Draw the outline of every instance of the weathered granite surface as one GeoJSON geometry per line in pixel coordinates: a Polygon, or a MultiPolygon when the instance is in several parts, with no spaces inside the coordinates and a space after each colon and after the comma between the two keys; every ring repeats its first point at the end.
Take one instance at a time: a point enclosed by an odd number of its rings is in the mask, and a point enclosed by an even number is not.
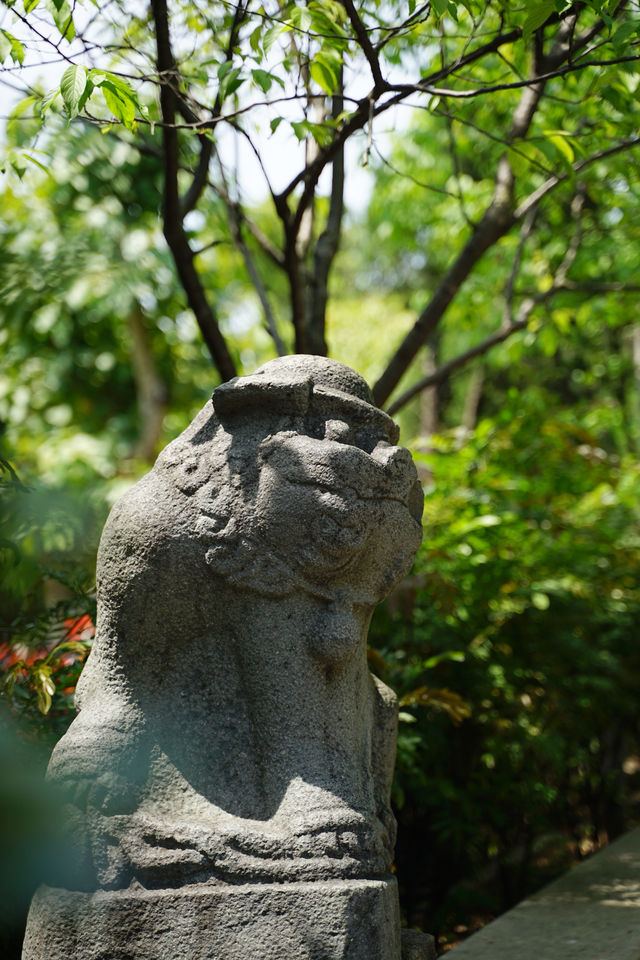
{"type": "Polygon", "coordinates": [[[394,960],[400,956],[400,934],[397,910],[397,893],[394,881],[331,881],[228,885],[188,884],[176,889],[153,891],[137,889],[78,894],[41,887],[35,897],[24,947],[28,956],[81,958],[85,960],[205,960],[230,957],[245,960],[394,960]]]}
{"type": "Polygon", "coordinates": [[[396,734],[396,698],[366,668],[366,635],[373,608],[406,573],[421,538],[422,493],[409,453],[397,445],[397,427],[373,403],[366,383],[347,366],[323,358],[298,356],[271,361],[255,374],[220,386],[187,430],[163,451],[152,470],[115,505],[105,527],[98,557],[98,618],[95,644],[78,687],[79,714],[53,754],[48,775],[65,790],[76,881],[71,894],[44,888],[33,902],[23,960],[144,960],[148,957],[230,960],[254,958],[246,939],[258,938],[257,959],[398,960],[399,938],[395,884],[390,876],[395,826],[389,803],[396,734]],[[67,918],[62,928],[52,920],[56,911],[67,918]]]}

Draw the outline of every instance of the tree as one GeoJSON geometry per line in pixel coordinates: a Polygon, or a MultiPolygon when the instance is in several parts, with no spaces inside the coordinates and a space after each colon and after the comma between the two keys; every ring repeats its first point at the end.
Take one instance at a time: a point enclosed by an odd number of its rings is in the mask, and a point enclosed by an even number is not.
{"type": "MultiPolygon", "coordinates": [[[[62,101],[68,121],[96,124],[160,160],[163,172],[162,229],[187,300],[222,380],[238,371],[232,337],[222,329],[215,258],[207,256],[220,237],[189,228],[195,210],[207,208],[215,195],[226,211],[226,234],[240,252],[276,351],[327,353],[326,320],[333,268],[344,221],[345,151],[358,143],[365,162],[380,150],[377,134],[382,123],[408,107],[428,114],[427,124],[414,121],[403,133],[404,148],[416,143],[411,172],[391,161],[394,177],[408,171],[410,190],[437,191],[448,200],[459,229],[442,258],[428,222],[419,241],[430,268],[426,275],[414,270],[415,318],[400,340],[394,338],[373,390],[378,403],[386,404],[488,253],[494,251],[502,290],[499,325],[395,398],[390,408],[397,411],[414,395],[523,329],[560,294],[589,296],[629,289],[629,281],[578,269],[585,209],[605,226],[620,197],[636,189],[638,26],[637,4],[613,0],[590,0],[586,3],[545,0],[519,7],[511,2],[396,4],[358,8],[351,0],[312,0],[307,5],[194,4],[155,0],[136,17],[115,4],[111,18],[51,0],[44,15],[37,1],[13,2],[1,48],[13,77],[35,52],[48,50],[67,63],[58,87],[44,97],[33,94],[17,108],[20,117],[51,115],[53,103],[62,101]],[[247,186],[234,158],[252,155],[270,200],[272,219],[267,231],[253,217],[243,194],[247,186]],[[518,287],[519,268],[547,244],[552,231],[556,252],[533,292],[518,287]],[[267,129],[295,168],[283,172],[281,155],[272,162],[263,141],[267,129]],[[288,305],[280,310],[272,277],[279,272],[285,281],[288,305]]],[[[25,143],[12,160],[19,173],[27,160],[43,162],[25,143]]]]}

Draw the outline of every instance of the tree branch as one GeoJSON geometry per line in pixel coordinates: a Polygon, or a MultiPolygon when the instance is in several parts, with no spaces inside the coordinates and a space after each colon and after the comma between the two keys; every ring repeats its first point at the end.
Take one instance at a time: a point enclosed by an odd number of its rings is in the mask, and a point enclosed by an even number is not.
{"type": "MultiPolygon", "coordinates": [[[[639,61],[640,55],[632,55],[607,60],[592,60],[569,64],[565,67],[549,71],[541,75],[538,80],[528,80],[508,82],[500,84],[496,84],[464,91],[429,86],[423,83],[411,85],[407,92],[410,93],[419,91],[443,98],[469,99],[484,95],[502,91],[524,88],[535,82],[546,81],[557,78],[591,67],[604,67],[639,61]]],[[[401,91],[406,90],[406,85],[391,85],[390,89],[401,91]]]]}
{"type": "MultiPolygon", "coordinates": [[[[213,150],[213,143],[208,134],[204,133],[199,135],[200,145],[200,151],[198,164],[188,191],[182,199],[180,206],[182,218],[196,206],[204,188],[208,181],[208,172],[213,150]]],[[[237,42],[239,30],[245,16],[247,7],[240,3],[235,9],[234,16],[225,53],[225,62],[230,62],[233,57],[234,48],[237,42]]],[[[182,96],[178,101],[178,108],[187,121],[199,121],[182,96]]],[[[210,119],[215,120],[220,117],[222,102],[219,91],[216,96],[210,119]]]]}
{"type": "MultiPolygon", "coordinates": [[[[525,207],[521,204],[517,211],[513,212],[514,178],[507,150],[498,161],[493,198],[463,249],[447,271],[431,299],[394,354],[382,375],[374,386],[373,393],[377,404],[381,405],[387,400],[419,350],[439,323],[460,287],[483,254],[511,229],[515,222],[537,203],[542,195],[535,192],[535,202],[525,207]]],[[[569,42],[577,18],[575,14],[561,23],[548,55],[539,57],[534,74],[525,88],[513,114],[507,139],[508,144],[525,137],[542,97],[548,72],[570,54],[569,42]]]]}
{"type": "Polygon", "coordinates": [[[178,133],[173,127],[178,99],[174,87],[177,81],[177,73],[171,47],[167,7],[166,0],[151,0],[151,7],[155,27],[158,73],[161,79],[160,102],[162,117],[166,125],[163,129],[164,174],[163,228],[165,237],[172,254],[178,274],[185,290],[189,305],[193,311],[205,341],[222,380],[232,379],[236,374],[236,368],[193,263],[193,253],[190,247],[183,227],[178,186],[178,133]]]}
{"type": "Polygon", "coordinates": [[[635,293],[640,292],[640,284],[630,284],[615,282],[578,282],[563,280],[544,292],[535,296],[527,296],[519,308],[516,320],[508,327],[503,327],[476,345],[444,364],[431,374],[423,378],[395,400],[387,409],[388,415],[394,415],[420,392],[448,378],[451,374],[465,365],[471,360],[486,353],[528,325],[530,315],[534,308],[559,293],[566,292],[583,292],[588,294],[635,293]]]}
{"type": "Polygon", "coordinates": [[[196,207],[205,186],[207,185],[209,168],[212,154],[213,142],[204,134],[199,136],[200,142],[200,150],[197,168],[193,176],[192,181],[186,193],[181,200],[180,207],[180,212],[182,219],[188,213],[196,207]]]}
{"type": "Polygon", "coordinates": [[[505,286],[504,296],[505,302],[505,308],[503,316],[503,326],[506,330],[513,325],[513,302],[515,282],[520,268],[525,245],[532,233],[538,207],[535,207],[530,210],[523,223],[519,242],[510,273],[505,286]]]}
{"type": "MultiPolygon", "coordinates": [[[[343,199],[344,187],[344,150],[340,150],[334,160],[332,168],[332,184],[329,211],[324,231],[317,240],[314,256],[314,267],[309,280],[309,288],[307,300],[307,318],[308,344],[310,352],[323,355],[327,354],[327,346],[325,336],[326,308],[328,297],[328,282],[330,269],[338,249],[344,205],[343,199]]],[[[332,102],[332,117],[337,118],[344,108],[340,90],[334,96],[332,102]]],[[[343,83],[340,77],[340,88],[343,83]]]]}
{"type": "MultiPolygon", "coordinates": [[[[318,152],[317,157],[292,179],[278,196],[279,203],[286,202],[298,185],[303,184],[303,191],[294,214],[291,229],[296,234],[305,211],[312,200],[318,180],[323,170],[350,137],[369,122],[372,114],[376,117],[405,100],[414,92],[434,92],[430,85],[443,79],[483,57],[495,52],[502,46],[518,39],[522,34],[522,28],[518,27],[496,37],[415,84],[386,84],[384,89],[397,91],[395,95],[372,107],[379,97],[375,87],[364,97],[360,99],[351,115],[337,132],[332,142],[318,152]]],[[[559,74],[552,70],[545,74],[520,83],[498,85],[499,89],[509,89],[514,86],[525,87],[543,83],[559,74]]],[[[566,19],[575,15],[570,8],[562,14],[551,17],[547,23],[558,22],[562,30],[566,19]]],[[[570,35],[572,27],[565,31],[570,35]]],[[[484,88],[479,94],[490,88],[484,88]]],[[[572,69],[580,68],[574,65],[572,69]]]]}
{"type": "Polygon", "coordinates": [[[280,336],[275,318],[270,303],[267,291],[249,249],[246,244],[242,235],[242,213],[238,204],[233,204],[229,213],[231,233],[235,243],[244,260],[248,275],[255,289],[263,310],[267,329],[274,342],[278,356],[284,356],[287,352],[286,346],[280,336]]]}
{"type": "MultiPolygon", "coordinates": [[[[423,378],[402,394],[387,408],[388,415],[393,415],[404,406],[420,392],[441,382],[448,378],[453,372],[466,364],[471,360],[488,352],[491,348],[507,339],[516,332],[526,327],[528,322],[528,312],[525,319],[516,319],[510,327],[503,327],[476,345],[444,364],[431,374],[423,378]]],[[[525,301],[526,305],[531,301],[525,301]]],[[[548,293],[543,296],[548,297],[548,293]]]]}
{"type": "Polygon", "coordinates": [[[247,217],[243,210],[243,222],[264,253],[282,270],[285,266],[284,259],[281,252],[263,231],[257,225],[254,221],[247,217]]]}
{"type": "MultiPolygon", "coordinates": [[[[424,344],[440,321],[460,288],[484,253],[498,241],[513,225],[512,201],[514,180],[507,152],[500,158],[496,174],[493,198],[462,250],[446,273],[431,299],[391,359],[385,370],[373,388],[374,399],[379,406],[384,403],[408,368],[420,347],[424,344]]],[[[525,136],[543,92],[544,84],[540,83],[526,88],[513,115],[508,141],[525,136]]]]}
{"type": "Polygon", "coordinates": [[[286,348],[279,334],[266,289],[249,249],[246,244],[242,235],[243,214],[239,202],[232,201],[220,156],[216,149],[216,156],[224,189],[217,188],[217,192],[221,197],[227,209],[229,225],[233,242],[243,258],[250,279],[255,289],[263,309],[267,329],[275,344],[278,355],[282,356],[286,354],[286,348]]]}
{"type": "MultiPolygon", "coordinates": [[[[364,127],[369,120],[371,99],[373,90],[357,102],[353,112],[336,134],[331,144],[321,150],[313,163],[294,177],[279,195],[280,200],[286,200],[299,184],[304,183],[304,192],[298,207],[297,217],[301,217],[323,169],[353,134],[364,127]]],[[[411,93],[419,91],[422,84],[436,82],[496,51],[502,46],[513,42],[521,36],[522,28],[518,27],[501,34],[445,67],[435,72],[415,85],[407,85],[395,95],[377,106],[373,116],[377,116],[406,99],[411,93]]]]}
{"type": "Polygon", "coordinates": [[[401,23],[392,28],[385,28],[389,32],[376,44],[375,51],[378,52],[387,44],[404,30],[409,30],[417,24],[424,21],[429,16],[431,4],[428,2],[423,4],[410,16],[401,23]]]}
{"type": "MultiPolygon", "coordinates": [[[[521,220],[531,208],[537,205],[540,200],[559,185],[568,179],[568,173],[551,177],[527,197],[520,202],[514,213],[514,220],[521,220]]],[[[597,161],[624,151],[632,149],[640,144],[640,137],[623,141],[610,148],[598,152],[572,165],[573,176],[597,161]]]]}
{"type": "Polygon", "coordinates": [[[344,6],[359,44],[369,64],[374,82],[374,93],[376,97],[385,91],[388,87],[387,83],[382,76],[380,64],[377,52],[372,45],[367,32],[355,6],[352,0],[341,0],[344,6]]]}
{"type": "MultiPolygon", "coordinates": [[[[613,293],[634,294],[640,292],[640,284],[613,282],[572,281],[566,278],[566,272],[574,261],[580,241],[580,231],[578,227],[570,248],[557,271],[552,287],[545,292],[526,296],[519,307],[516,318],[509,326],[503,324],[500,329],[475,345],[444,364],[431,374],[423,378],[402,394],[388,407],[387,412],[392,416],[419,393],[447,379],[452,373],[466,365],[470,361],[489,352],[493,347],[505,341],[515,333],[526,328],[532,311],[540,304],[563,292],[576,292],[594,295],[604,295],[613,293]]],[[[574,216],[578,221],[582,204],[578,194],[575,199],[574,216]]]]}

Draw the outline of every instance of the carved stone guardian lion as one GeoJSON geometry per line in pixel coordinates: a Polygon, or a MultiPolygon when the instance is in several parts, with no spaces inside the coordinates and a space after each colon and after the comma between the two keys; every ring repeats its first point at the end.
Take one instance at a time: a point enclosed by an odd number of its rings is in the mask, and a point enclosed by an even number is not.
{"type": "Polygon", "coordinates": [[[421,538],[422,493],[409,453],[398,445],[396,424],[373,404],[367,384],[346,365],[319,357],[295,356],[271,361],[253,375],[221,385],[187,430],[163,451],[152,470],[115,505],[105,526],[98,559],[98,616],[96,640],[77,690],[78,716],[54,751],[48,774],[65,791],[74,879],[72,892],[42,886],[31,907],[23,958],[31,960],[400,960],[400,939],[396,887],[391,872],[395,826],[389,803],[396,734],[396,697],[366,669],[366,635],[372,611],[408,570],[421,538]]]}

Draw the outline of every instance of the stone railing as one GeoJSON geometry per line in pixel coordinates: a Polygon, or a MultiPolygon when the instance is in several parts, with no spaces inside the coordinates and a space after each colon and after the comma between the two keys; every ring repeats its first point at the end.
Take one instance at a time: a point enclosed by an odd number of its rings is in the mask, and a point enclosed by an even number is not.
{"type": "Polygon", "coordinates": [[[640,960],[640,826],[624,836],[488,925],[454,950],[451,956],[459,960],[579,960],[640,960]]]}

